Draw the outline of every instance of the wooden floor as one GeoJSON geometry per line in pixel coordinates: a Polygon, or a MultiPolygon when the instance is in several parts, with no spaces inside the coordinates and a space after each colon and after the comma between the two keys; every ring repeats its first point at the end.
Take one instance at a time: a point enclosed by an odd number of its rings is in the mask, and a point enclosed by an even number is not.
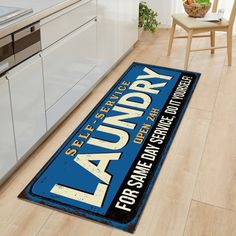
{"type": "MultiPolygon", "coordinates": [[[[227,67],[226,50],[218,50],[215,55],[205,52],[194,53],[191,57],[189,70],[201,72],[202,76],[176,135],[160,174],[155,184],[135,233],[134,236],[174,236],[183,235],[187,236],[210,235],[225,236],[236,235],[236,91],[236,39],[233,54],[233,67],[227,67]]],[[[7,236],[95,236],[128,236],[128,233],[84,219],[76,217],[17,199],[17,196],[26,185],[85,117],[133,61],[160,65],[170,67],[183,68],[185,40],[175,40],[171,57],[166,57],[169,31],[160,29],[155,35],[145,34],[132,51],[100,84],[84,101],[28,159],[0,189],[0,236],[7,236]]],[[[208,39],[194,39],[194,47],[209,46],[208,39]]],[[[224,44],[225,37],[220,35],[217,41],[224,44]]]]}

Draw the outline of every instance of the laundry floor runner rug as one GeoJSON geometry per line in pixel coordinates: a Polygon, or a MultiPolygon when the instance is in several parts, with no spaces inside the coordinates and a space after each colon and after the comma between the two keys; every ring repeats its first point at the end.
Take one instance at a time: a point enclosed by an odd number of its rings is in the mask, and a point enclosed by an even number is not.
{"type": "MultiPolygon", "coordinates": [[[[137,223],[164,160],[185,110],[200,76],[199,73],[184,71],[138,63],[133,63],[117,82],[69,137],[48,162],[21,193],[18,198],[25,199],[61,210],[65,212],[95,220],[133,233],[137,223]]],[[[158,198],[155,203],[158,204],[158,198]]]]}

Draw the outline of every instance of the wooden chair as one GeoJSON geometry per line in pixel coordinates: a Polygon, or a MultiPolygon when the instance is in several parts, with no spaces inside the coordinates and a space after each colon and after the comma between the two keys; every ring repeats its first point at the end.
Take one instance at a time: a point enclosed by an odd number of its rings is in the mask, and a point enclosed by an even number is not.
{"type": "MultiPolygon", "coordinates": [[[[228,65],[230,66],[232,63],[232,48],[233,26],[234,22],[236,13],[236,0],[234,0],[232,9],[229,20],[224,19],[220,22],[206,22],[200,21],[194,18],[187,16],[187,14],[176,14],[172,15],[173,21],[171,30],[170,35],[168,50],[168,56],[170,56],[173,42],[174,39],[179,38],[187,38],[186,51],[184,69],[187,69],[188,67],[190,52],[202,51],[206,50],[210,50],[213,55],[216,49],[227,48],[228,54],[228,65]],[[199,38],[202,37],[210,37],[210,43],[211,47],[207,48],[195,49],[191,49],[192,38],[199,38]],[[218,31],[227,32],[227,46],[221,46],[215,47],[215,32],[218,31]],[[174,36],[176,25],[178,25],[186,31],[188,36],[174,36]],[[209,31],[210,35],[195,35],[200,33],[204,33],[209,31]]],[[[213,6],[212,8],[212,12],[216,12],[218,7],[218,0],[214,0],[213,6]]]]}

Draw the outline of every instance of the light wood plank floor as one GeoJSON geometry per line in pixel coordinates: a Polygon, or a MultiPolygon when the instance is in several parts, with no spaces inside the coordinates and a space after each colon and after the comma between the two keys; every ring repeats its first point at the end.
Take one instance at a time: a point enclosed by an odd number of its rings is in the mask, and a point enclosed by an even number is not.
{"type": "MultiPolygon", "coordinates": [[[[215,55],[205,52],[194,53],[190,59],[190,70],[201,72],[202,76],[176,135],[162,169],[147,203],[134,236],[144,236],[213,235],[225,236],[236,235],[236,126],[235,120],[236,114],[236,44],[233,50],[233,67],[227,67],[226,50],[216,51],[215,55]]],[[[92,109],[133,61],[160,65],[170,67],[183,68],[186,42],[182,40],[175,40],[171,57],[166,57],[169,30],[159,30],[155,35],[144,34],[133,50],[121,62],[50,136],[27,160],[0,189],[0,236],[32,236],[36,235],[45,236],[128,236],[128,233],[84,219],[59,212],[50,208],[40,206],[17,199],[17,196],[21,191],[92,109]]],[[[207,39],[197,39],[192,43],[196,48],[209,45],[207,39]]],[[[224,42],[224,36],[220,35],[216,40],[220,43],[224,42]]]]}

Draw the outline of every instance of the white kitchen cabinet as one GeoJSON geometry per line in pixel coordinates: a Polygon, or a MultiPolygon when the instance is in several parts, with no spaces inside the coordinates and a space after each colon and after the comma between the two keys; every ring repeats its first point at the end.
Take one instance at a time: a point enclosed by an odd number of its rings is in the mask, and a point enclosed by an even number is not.
{"type": "Polygon", "coordinates": [[[19,159],[25,155],[37,142],[46,132],[46,124],[45,109],[44,96],[43,85],[42,64],[41,59],[38,54],[24,62],[14,68],[7,73],[7,77],[9,81],[10,87],[10,92],[12,104],[13,120],[17,153],[17,158],[19,159]]]}
{"type": "Polygon", "coordinates": [[[108,69],[113,65],[115,64],[118,59],[117,49],[118,41],[118,29],[117,31],[118,25],[118,1],[102,0],[97,0],[97,34],[98,56],[98,65],[104,69],[104,72],[108,69]]]}
{"type": "Polygon", "coordinates": [[[5,77],[0,77],[0,93],[1,97],[0,102],[1,119],[0,126],[0,179],[17,163],[16,155],[14,137],[13,131],[12,118],[10,100],[8,82],[5,77]]]}
{"type": "Polygon", "coordinates": [[[55,104],[49,109],[47,111],[47,123],[48,129],[52,128],[57,122],[61,120],[67,115],[68,115],[68,112],[73,110],[92,90],[101,79],[103,74],[103,71],[98,67],[96,67],[82,79],[67,93],[55,104]]]}
{"type": "Polygon", "coordinates": [[[69,34],[73,31],[77,29],[92,19],[96,17],[96,0],[82,0],[77,3],[70,6],[60,11],[41,20],[40,23],[41,28],[42,48],[43,50],[57,41],[69,34]]]}
{"type": "MultiPolygon", "coordinates": [[[[93,20],[56,43],[42,52],[42,56],[44,72],[45,89],[46,107],[47,111],[51,107],[63,96],[71,89],[88,73],[96,66],[96,22],[97,21],[93,20]]],[[[79,93],[78,98],[79,100],[79,93]]]]}
{"type": "Polygon", "coordinates": [[[138,39],[138,25],[139,5],[139,0],[118,0],[118,29],[118,35],[117,33],[118,43],[117,48],[118,58],[122,57],[134,44],[138,39]]]}
{"type": "Polygon", "coordinates": [[[98,27],[98,62],[100,67],[104,67],[104,72],[111,68],[135,43],[138,39],[138,28],[139,0],[119,0],[115,1],[103,0],[97,0],[98,27]]]}

